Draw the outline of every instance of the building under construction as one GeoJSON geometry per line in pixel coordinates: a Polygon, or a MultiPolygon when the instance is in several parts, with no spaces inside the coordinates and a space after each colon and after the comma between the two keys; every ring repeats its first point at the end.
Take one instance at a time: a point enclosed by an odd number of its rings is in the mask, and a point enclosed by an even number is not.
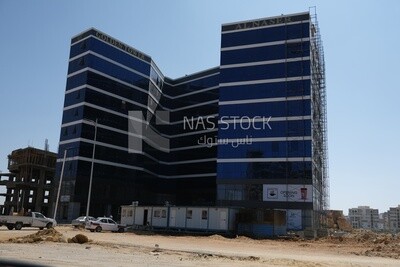
{"type": "Polygon", "coordinates": [[[15,150],[8,156],[8,167],[9,173],[0,173],[0,186],[6,186],[6,193],[0,194],[6,198],[0,210],[2,214],[11,214],[15,212],[22,213],[29,210],[40,212],[47,216],[51,216],[51,200],[53,193],[53,180],[54,178],[57,154],[48,151],[48,149],[43,150],[31,147],[15,150]]]}

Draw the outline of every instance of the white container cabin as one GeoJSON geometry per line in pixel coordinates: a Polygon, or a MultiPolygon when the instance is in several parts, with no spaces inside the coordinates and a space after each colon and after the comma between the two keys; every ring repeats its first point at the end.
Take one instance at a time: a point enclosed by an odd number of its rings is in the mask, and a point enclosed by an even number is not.
{"type": "Polygon", "coordinates": [[[236,217],[239,209],[223,207],[188,207],[166,206],[147,206],[123,205],[121,208],[121,224],[128,226],[140,227],[143,226],[150,226],[154,228],[158,228],[194,231],[205,231],[218,232],[231,231],[235,229],[236,217]]]}

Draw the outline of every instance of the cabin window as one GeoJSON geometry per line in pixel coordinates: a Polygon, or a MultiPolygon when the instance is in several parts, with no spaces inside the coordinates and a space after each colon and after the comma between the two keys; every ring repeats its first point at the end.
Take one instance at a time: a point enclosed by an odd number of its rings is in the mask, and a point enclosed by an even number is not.
{"type": "Polygon", "coordinates": [[[192,217],[193,211],[191,210],[187,210],[186,217],[188,219],[192,219],[192,217]]]}
{"type": "Polygon", "coordinates": [[[166,210],[162,210],[162,218],[166,218],[166,210]]]}
{"type": "Polygon", "coordinates": [[[208,215],[207,210],[202,210],[202,220],[207,220],[208,219],[208,215]]]}
{"type": "Polygon", "coordinates": [[[161,210],[154,210],[154,216],[155,218],[159,218],[161,214],[161,210]]]}

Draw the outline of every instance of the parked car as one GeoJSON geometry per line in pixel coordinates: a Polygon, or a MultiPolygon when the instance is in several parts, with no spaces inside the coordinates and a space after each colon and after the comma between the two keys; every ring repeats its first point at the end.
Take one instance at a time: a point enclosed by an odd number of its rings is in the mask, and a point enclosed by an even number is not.
{"type": "Polygon", "coordinates": [[[72,226],[76,227],[80,227],[80,226],[84,227],[88,221],[94,221],[97,219],[91,216],[82,216],[77,218],[73,220],[72,219],[71,225],[72,223],[72,226]]]}
{"type": "Polygon", "coordinates": [[[100,217],[96,219],[98,220],[92,221],[88,221],[85,228],[91,231],[92,232],[96,231],[97,232],[105,231],[120,232],[124,232],[125,228],[125,226],[120,225],[110,218],[106,217],[100,217]]]}

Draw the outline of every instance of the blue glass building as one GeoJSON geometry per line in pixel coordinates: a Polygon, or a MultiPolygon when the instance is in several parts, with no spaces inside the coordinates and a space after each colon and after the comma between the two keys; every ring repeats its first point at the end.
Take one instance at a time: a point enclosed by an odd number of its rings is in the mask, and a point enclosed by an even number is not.
{"type": "Polygon", "coordinates": [[[56,175],[60,177],[63,164],[64,170],[58,218],[65,221],[86,213],[91,165],[94,161],[90,214],[95,216],[110,215],[117,216],[120,205],[137,201],[141,204],[158,205],[168,203],[178,205],[218,205],[244,207],[259,213],[270,208],[288,210],[289,228],[298,229],[318,225],[327,195],[326,106],[322,47],[315,17],[307,12],[303,13],[222,25],[220,66],[177,79],[166,78],[149,56],[93,28],[72,38],[56,175]],[[132,131],[132,122],[141,126],[139,131],[132,131]],[[132,118],[132,111],[142,116],[132,118]],[[64,150],[67,156],[64,164],[64,150]],[[95,154],[92,158],[95,143],[95,154]]]}
{"type": "Polygon", "coordinates": [[[217,159],[217,177],[218,203],[222,205],[248,207],[260,211],[271,208],[286,210],[289,229],[302,229],[308,227],[317,227],[321,221],[321,213],[327,200],[326,113],[323,56],[323,51],[316,22],[308,13],[303,13],[222,25],[219,103],[219,112],[220,120],[225,117],[230,126],[219,127],[218,137],[230,140],[252,140],[242,145],[219,145],[217,159]],[[254,125],[249,125],[248,118],[254,118],[254,125]],[[238,118],[245,119],[245,124],[238,118]]]}

